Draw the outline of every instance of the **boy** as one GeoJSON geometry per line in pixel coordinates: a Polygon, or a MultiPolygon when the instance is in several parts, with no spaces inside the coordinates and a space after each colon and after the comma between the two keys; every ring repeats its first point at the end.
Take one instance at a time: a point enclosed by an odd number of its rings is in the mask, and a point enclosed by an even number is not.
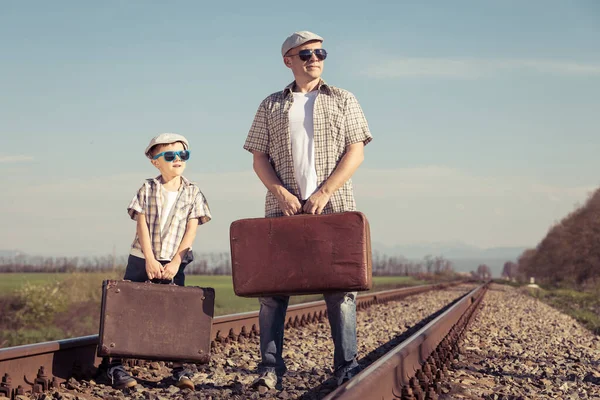
{"type": "MultiPolygon", "coordinates": [[[[169,283],[173,281],[176,285],[184,286],[185,280],[184,269],[193,259],[191,247],[195,237],[198,225],[208,222],[211,218],[209,207],[200,189],[182,176],[190,156],[189,143],[184,136],[172,133],[162,133],[152,139],[146,148],[145,154],[160,172],[159,177],[147,179],[132,200],[128,207],[129,216],[137,222],[136,236],[133,242],[126,269],[124,279],[136,282],[151,280],[157,283],[169,283]]],[[[113,359],[104,371],[104,378],[116,389],[124,389],[134,386],[138,383],[124,369],[120,359],[113,359]]],[[[195,389],[190,374],[180,363],[174,363],[172,373],[177,387],[195,389]]],[[[105,358],[104,363],[109,363],[105,358]]]]}

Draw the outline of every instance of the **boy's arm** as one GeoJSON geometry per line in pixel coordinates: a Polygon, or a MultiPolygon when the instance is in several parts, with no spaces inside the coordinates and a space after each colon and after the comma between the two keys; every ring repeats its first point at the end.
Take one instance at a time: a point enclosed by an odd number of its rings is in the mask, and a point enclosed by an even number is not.
{"type": "Polygon", "coordinates": [[[149,231],[146,221],[145,214],[137,213],[137,235],[145,258],[146,272],[148,276],[148,279],[160,278],[161,274],[162,266],[155,258],[152,248],[149,231]]]}
{"type": "Polygon", "coordinates": [[[197,217],[192,219],[188,220],[186,230],[183,237],[176,254],[173,258],[169,263],[165,265],[162,271],[162,279],[173,279],[178,271],[183,258],[187,253],[191,247],[196,236],[199,221],[197,217]]]}

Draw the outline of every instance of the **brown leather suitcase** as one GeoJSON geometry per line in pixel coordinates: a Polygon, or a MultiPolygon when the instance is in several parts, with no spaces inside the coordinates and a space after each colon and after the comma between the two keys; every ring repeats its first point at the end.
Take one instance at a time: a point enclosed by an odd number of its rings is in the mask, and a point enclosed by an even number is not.
{"type": "Polygon", "coordinates": [[[364,214],[357,212],[338,213],[319,215],[302,214],[288,217],[241,219],[233,222],[230,227],[230,240],[233,282],[235,294],[244,297],[283,295],[317,294],[338,291],[360,291],[369,290],[372,285],[372,273],[370,231],[368,222],[364,214]]]}
{"type": "Polygon", "coordinates": [[[208,363],[210,359],[211,327],[214,314],[215,289],[190,286],[183,287],[172,284],[141,283],[128,281],[107,280],[103,282],[102,295],[98,356],[105,356],[170,361],[181,361],[199,363],[208,363]]]}

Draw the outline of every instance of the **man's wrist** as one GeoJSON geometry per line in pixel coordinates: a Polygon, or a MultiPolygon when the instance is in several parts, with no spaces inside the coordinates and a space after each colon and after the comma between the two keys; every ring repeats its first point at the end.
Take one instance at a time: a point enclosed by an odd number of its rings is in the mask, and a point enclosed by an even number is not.
{"type": "Polygon", "coordinates": [[[333,195],[332,194],[332,190],[325,184],[326,185],[322,185],[321,188],[317,191],[320,192],[322,194],[329,196],[333,195]]]}
{"type": "Polygon", "coordinates": [[[277,186],[274,187],[272,191],[273,195],[279,200],[281,200],[285,199],[287,193],[289,193],[285,187],[277,185],[277,186]]]}

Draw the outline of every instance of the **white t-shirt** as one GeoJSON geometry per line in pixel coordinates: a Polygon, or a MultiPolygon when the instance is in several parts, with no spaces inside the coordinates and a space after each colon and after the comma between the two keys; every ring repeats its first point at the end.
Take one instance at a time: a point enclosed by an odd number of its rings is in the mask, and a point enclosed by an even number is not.
{"type": "MultiPolygon", "coordinates": [[[[164,231],[167,220],[170,213],[177,199],[179,192],[168,191],[162,187],[161,188],[163,206],[161,212],[160,224],[161,234],[163,230],[164,231]]],[[[141,249],[132,248],[130,251],[130,254],[137,257],[145,259],[145,257],[141,249]]]]}
{"type": "Polygon", "coordinates": [[[315,101],[318,91],[315,90],[308,93],[293,93],[294,100],[289,111],[290,135],[294,173],[299,188],[301,199],[306,200],[314,193],[317,188],[317,177],[315,165],[314,136],[314,128],[313,113],[315,101]]]}
{"type": "Polygon", "coordinates": [[[161,211],[161,217],[160,222],[161,232],[164,231],[165,226],[168,217],[173,207],[178,196],[179,192],[175,191],[176,192],[166,191],[163,187],[164,193],[165,191],[167,196],[163,197],[164,202],[163,207],[161,211]]]}

